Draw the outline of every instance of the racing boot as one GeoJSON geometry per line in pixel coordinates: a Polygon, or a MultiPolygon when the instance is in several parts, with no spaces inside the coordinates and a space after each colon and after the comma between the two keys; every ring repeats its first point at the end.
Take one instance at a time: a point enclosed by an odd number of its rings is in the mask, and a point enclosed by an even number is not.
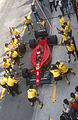
{"type": "Polygon", "coordinates": [[[21,71],[21,66],[20,65],[18,66],[21,71]]]}
{"type": "Polygon", "coordinates": [[[70,81],[67,80],[67,84],[70,85],[70,81]]]}
{"type": "Polygon", "coordinates": [[[19,72],[15,72],[16,76],[17,75],[21,74],[19,72]]]}
{"type": "Polygon", "coordinates": [[[35,103],[31,102],[31,106],[34,106],[34,104],[35,103]]]}
{"type": "Polygon", "coordinates": [[[68,59],[68,63],[72,62],[70,61],[72,60],[68,59]]]}
{"type": "Polygon", "coordinates": [[[71,73],[73,73],[73,75],[77,75],[76,74],[71,68],[71,73]]]}
{"type": "Polygon", "coordinates": [[[12,64],[15,64],[15,60],[14,61],[13,59],[12,64]]]}
{"type": "Polygon", "coordinates": [[[56,81],[52,81],[56,84],[58,83],[56,81]]]}
{"type": "Polygon", "coordinates": [[[76,61],[76,57],[74,57],[74,61],[76,61]]]}
{"type": "Polygon", "coordinates": [[[11,92],[8,92],[8,96],[10,93],[11,92]]]}
{"type": "Polygon", "coordinates": [[[20,58],[24,57],[20,55],[19,55],[20,58]]]}
{"type": "Polygon", "coordinates": [[[43,104],[38,105],[40,106],[40,110],[41,108],[42,110],[43,104]]]}
{"type": "Polygon", "coordinates": [[[29,34],[32,32],[28,31],[28,35],[29,34]]]}

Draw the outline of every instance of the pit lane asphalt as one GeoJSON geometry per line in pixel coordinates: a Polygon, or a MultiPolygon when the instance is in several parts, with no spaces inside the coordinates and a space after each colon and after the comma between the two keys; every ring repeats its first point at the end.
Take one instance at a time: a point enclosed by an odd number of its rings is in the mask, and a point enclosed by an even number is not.
{"type": "MultiPolygon", "coordinates": [[[[0,119],[3,120],[9,120],[7,119],[16,120],[37,120],[49,120],[49,116],[53,118],[53,120],[58,120],[63,108],[62,107],[62,102],[65,97],[69,98],[70,92],[72,92],[74,88],[78,83],[78,73],[77,75],[78,70],[78,66],[76,63],[75,65],[71,64],[67,64],[68,66],[73,68],[76,73],[76,76],[74,76],[70,74],[68,77],[68,78],[71,82],[70,86],[67,85],[65,81],[66,80],[59,81],[56,87],[56,99],[55,103],[52,103],[53,86],[55,85],[51,84],[53,85],[43,85],[43,86],[39,88],[40,97],[41,101],[43,101],[44,106],[42,110],[41,111],[37,105],[36,104],[33,110],[29,104],[29,103],[26,98],[26,91],[27,89],[25,85],[25,81],[21,81],[20,90],[22,90],[22,94],[13,98],[13,97],[5,95],[1,102],[0,103],[0,119]],[[34,115],[33,113],[34,110],[34,115]]],[[[26,2],[23,0],[22,1],[18,0],[8,0],[5,4],[0,14],[0,39],[0,55],[1,55],[0,59],[2,63],[2,59],[4,56],[4,50],[3,50],[5,42],[7,42],[10,40],[8,35],[9,33],[8,27],[14,26],[18,26],[17,27],[19,30],[22,29],[22,24],[25,13],[27,14],[31,8],[27,6],[29,5],[30,6],[31,1],[26,1],[26,2]]],[[[53,48],[52,57],[52,63],[55,63],[57,59],[63,60],[67,62],[67,56],[65,47],[62,47],[61,51],[60,49],[59,51],[58,46],[56,46],[53,48]]],[[[27,50],[26,54],[22,60],[25,64],[26,67],[31,67],[30,60],[31,49],[27,48],[27,50]]],[[[58,39],[60,39],[60,34],[59,36],[56,30],[56,26],[59,27],[60,27],[58,19],[53,19],[52,22],[52,34],[56,34],[58,35],[58,39]]],[[[78,26],[76,23],[76,19],[75,16],[72,16],[72,25],[77,28],[78,26]]],[[[73,36],[75,36],[76,41],[78,45],[78,43],[77,38],[78,40],[77,33],[78,29],[73,29],[73,36]]],[[[31,36],[26,33],[27,37],[23,36],[25,37],[25,41],[29,41],[27,40],[31,39],[31,36]]],[[[58,7],[58,11],[57,14],[54,10],[54,13],[51,15],[54,16],[60,14],[60,11],[58,7]]],[[[3,72],[1,68],[1,74],[0,74],[2,77],[3,72]]],[[[33,38],[34,38],[33,32],[32,34],[33,38]]],[[[67,20],[67,17],[66,18],[67,20]]]]}
{"type": "MultiPolygon", "coordinates": [[[[19,30],[20,32],[23,28],[23,24],[24,16],[28,14],[30,10],[31,2],[33,1],[29,0],[6,0],[2,6],[2,8],[0,10],[0,65],[2,65],[2,60],[5,55],[4,50],[4,45],[5,43],[10,41],[9,31],[9,27],[16,26],[19,30]]],[[[29,104],[28,99],[27,101],[27,96],[26,92],[27,90],[26,85],[24,79],[22,82],[21,80],[20,87],[20,91],[22,91],[22,93],[18,96],[13,97],[9,95],[7,95],[6,91],[2,100],[0,100],[0,120],[10,120],[8,119],[13,120],[30,120],[32,119],[33,109],[29,104]]],[[[0,78],[3,74],[4,73],[2,69],[0,67],[0,78]]],[[[25,59],[24,57],[26,63],[28,62],[27,57],[28,56],[26,53],[25,59]]],[[[2,87],[0,87],[0,92],[1,94],[2,87]]]]}

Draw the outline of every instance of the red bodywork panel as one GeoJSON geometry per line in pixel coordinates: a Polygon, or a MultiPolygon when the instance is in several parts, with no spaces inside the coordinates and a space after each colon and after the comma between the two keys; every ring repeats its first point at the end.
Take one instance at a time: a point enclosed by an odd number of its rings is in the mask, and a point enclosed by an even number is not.
{"type": "Polygon", "coordinates": [[[78,103],[76,104],[72,104],[72,107],[75,109],[73,110],[78,110],[78,103]]]}
{"type": "Polygon", "coordinates": [[[40,85],[40,81],[42,70],[42,68],[48,66],[49,62],[50,64],[51,58],[50,49],[48,45],[47,44],[47,38],[42,39],[44,40],[40,39],[38,44],[34,49],[31,54],[31,62],[34,67],[35,67],[36,71],[36,85],[39,86],[40,85]],[[36,61],[36,55],[38,47],[40,49],[41,53],[41,61],[39,62],[36,61]]]}

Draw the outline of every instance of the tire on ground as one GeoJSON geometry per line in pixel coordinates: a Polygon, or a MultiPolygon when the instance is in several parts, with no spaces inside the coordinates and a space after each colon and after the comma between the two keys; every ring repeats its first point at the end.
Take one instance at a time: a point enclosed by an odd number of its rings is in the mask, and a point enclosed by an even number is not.
{"type": "Polygon", "coordinates": [[[48,36],[48,34],[46,30],[44,28],[43,30],[35,31],[35,35],[34,33],[36,39],[42,37],[48,36]]]}
{"type": "Polygon", "coordinates": [[[51,35],[53,36],[49,36],[47,39],[47,42],[49,46],[57,45],[58,44],[58,40],[56,35],[51,35]]]}
{"type": "Polygon", "coordinates": [[[35,48],[38,43],[35,39],[31,39],[30,41],[29,39],[29,47],[31,48],[35,48]]]}
{"type": "Polygon", "coordinates": [[[30,72],[28,68],[24,68],[22,71],[22,77],[25,78],[29,77],[30,72]]]}
{"type": "Polygon", "coordinates": [[[26,48],[25,43],[21,43],[18,48],[20,53],[23,54],[25,54],[26,50],[26,48]]]}

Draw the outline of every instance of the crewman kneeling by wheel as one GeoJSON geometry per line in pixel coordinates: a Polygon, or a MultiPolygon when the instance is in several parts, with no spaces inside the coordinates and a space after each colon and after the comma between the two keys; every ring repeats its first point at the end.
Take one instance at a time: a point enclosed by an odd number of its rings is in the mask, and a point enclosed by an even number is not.
{"type": "Polygon", "coordinates": [[[9,57],[13,60],[14,60],[17,65],[18,65],[19,69],[21,69],[22,62],[21,64],[20,59],[20,58],[17,51],[12,49],[11,52],[10,56],[9,57]]]}
{"type": "Polygon", "coordinates": [[[62,79],[61,71],[57,68],[57,66],[56,65],[52,65],[49,71],[50,71],[51,74],[52,72],[54,83],[57,83],[55,82],[62,79]]]}
{"type": "Polygon", "coordinates": [[[75,49],[74,44],[73,44],[69,42],[70,43],[66,44],[66,48],[68,52],[68,57],[69,57],[68,61],[70,64],[71,60],[71,53],[74,57],[74,61],[76,61],[75,49]]]}
{"type": "Polygon", "coordinates": [[[6,73],[8,69],[8,71],[11,75],[12,74],[11,71],[12,69],[15,73],[16,75],[17,73],[12,67],[10,63],[10,60],[5,58],[3,58],[3,67],[5,70],[6,73]]]}
{"type": "Polygon", "coordinates": [[[18,89],[18,82],[21,80],[17,81],[15,80],[14,75],[10,75],[12,76],[9,76],[7,83],[7,85],[9,89],[11,95],[14,96],[15,96],[15,92],[16,94],[20,94],[20,93],[18,89]]]}
{"type": "Polygon", "coordinates": [[[39,22],[42,28],[45,29],[46,29],[46,25],[45,21],[41,18],[39,22]]]}
{"type": "Polygon", "coordinates": [[[70,68],[69,68],[64,64],[66,63],[60,62],[59,59],[56,63],[56,64],[58,68],[61,72],[67,82],[67,84],[70,84],[70,82],[67,77],[67,74],[70,73],[74,73],[72,74],[76,75],[74,71],[70,68]]]}
{"type": "Polygon", "coordinates": [[[40,107],[41,110],[43,106],[43,103],[42,105],[39,99],[39,98],[36,97],[36,94],[38,97],[38,94],[36,90],[36,88],[35,90],[31,84],[30,86],[27,92],[28,92],[28,98],[29,102],[31,102],[32,107],[34,104],[34,102],[37,102],[40,107]]]}
{"type": "Polygon", "coordinates": [[[6,89],[8,94],[9,94],[8,85],[7,87],[8,75],[7,74],[3,74],[5,75],[1,78],[0,83],[1,86],[6,89]]]}

